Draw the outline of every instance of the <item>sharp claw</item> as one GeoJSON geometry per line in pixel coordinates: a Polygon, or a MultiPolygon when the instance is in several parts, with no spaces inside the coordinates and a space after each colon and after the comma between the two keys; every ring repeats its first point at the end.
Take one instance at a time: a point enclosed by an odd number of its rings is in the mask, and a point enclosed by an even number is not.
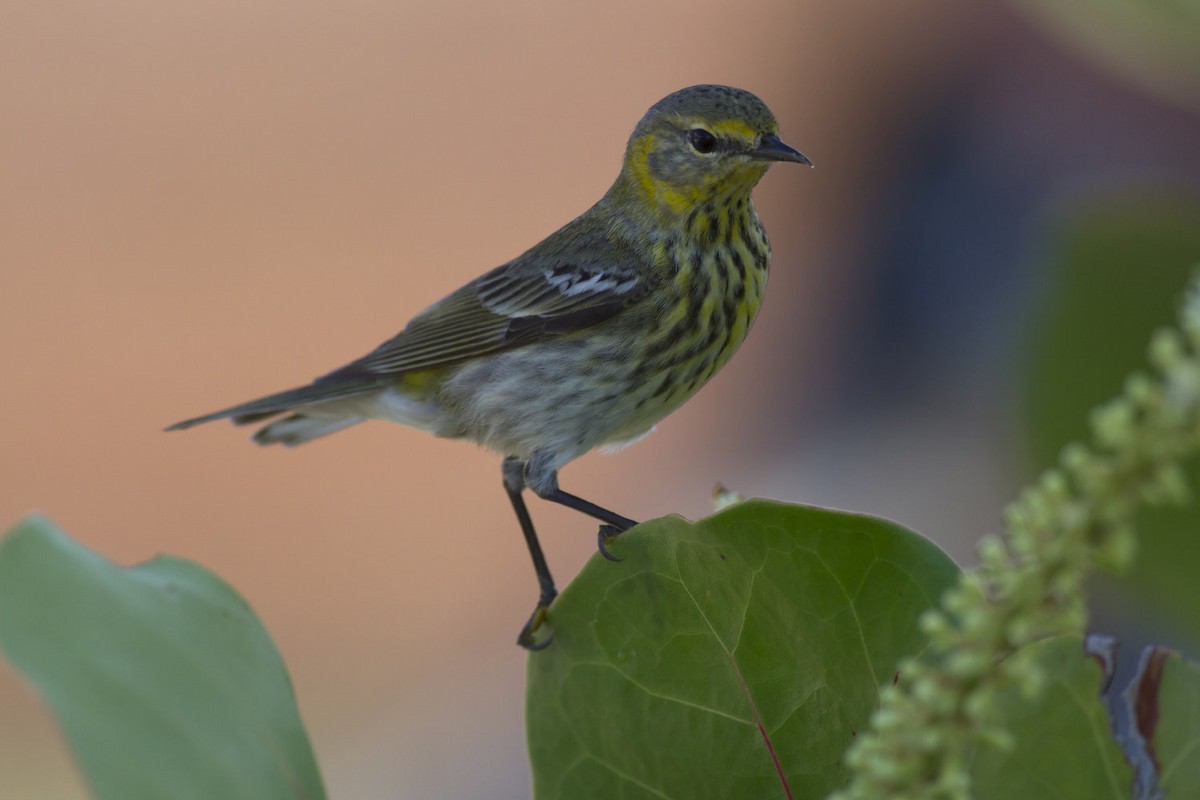
{"type": "Polygon", "coordinates": [[[544,623],[548,612],[548,607],[540,603],[521,630],[517,640],[518,645],[532,652],[543,650],[553,642],[553,632],[549,633],[543,641],[535,641],[534,636],[544,623]]]}
{"type": "Polygon", "coordinates": [[[537,652],[546,649],[553,641],[553,633],[550,633],[543,641],[527,643],[523,642],[519,639],[518,642],[525,650],[532,652],[537,652]]]}
{"type": "Polygon", "coordinates": [[[615,526],[606,524],[600,526],[598,534],[598,550],[605,559],[615,562],[623,561],[623,559],[612,554],[608,549],[608,545],[620,535],[621,531],[615,526]]]}

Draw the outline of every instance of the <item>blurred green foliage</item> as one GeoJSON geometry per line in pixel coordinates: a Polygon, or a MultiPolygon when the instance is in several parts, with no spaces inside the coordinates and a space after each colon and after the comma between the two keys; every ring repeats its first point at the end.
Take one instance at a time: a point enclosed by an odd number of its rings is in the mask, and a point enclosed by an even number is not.
{"type": "Polygon", "coordinates": [[[1016,5],[1026,10],[1030,17],[1075,50],[1084,54],[1094,63],[1151,93],[1194,112],[1200,111],[1200,15],[1200,4],[1194,0],[1155,0],[1151,2],[1131,2],[1127,0],[1021,0],[1016,5]]]}
{"type": "MultiPolygon", "coordinates": [[[[1025,405],[1034,472],[1052,465],[1066,443],[1087,438],[1088,412],[1118,393],[1130,372],[1148,370],[1145,347],[1153,331],[1173,320],[1183,288],[1200,264],[1200,205],[1170,195],[1117,199],[1076,209],[1054,229],[1045,276],[1053,285],[1032,336],[1025,405]]],[[[1200,643],[1200,502],[1181,508],[1142,508],[1137,519],[1139,554],[1133,570],[1119,581],[1127,598],[1146,604],[1194,641],[1200,643]]],[[[1200,459],[1187,465],[1191,486],[1200,488],[1200,459]]]]}

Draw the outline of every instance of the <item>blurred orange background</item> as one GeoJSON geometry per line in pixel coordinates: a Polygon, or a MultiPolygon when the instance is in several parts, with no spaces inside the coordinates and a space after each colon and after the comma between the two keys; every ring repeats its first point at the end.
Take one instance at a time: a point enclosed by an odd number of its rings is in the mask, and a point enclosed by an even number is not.
{"type": "MultiPolygon", "coordinates": [[[[225,423],[168,436],[160,428],[179,419],[302,383],[364,353],[441,295],[523,250],[595,202],[615,176],[627,135],[648,105],[681,86],[714,81],[754,90],[777,112],[785,140],[814,159],[816,170],[773,169],[755,196],[775,248],[771,290],[755,330],[737,358],[707,389],[645,441],[614,456],[589,455],[563,471],[563,487],[634,518],[709,514],[711,486],[891,516],[930,534],[961,558],[976,535],[996,528],[1000,506],[1016,484],[1004,447],[1011,425],[982,361],[939,384],[936,404],[905,394],[901,409],[847,415],[844,364],[875,275],[868,269],[897,180],[912,163],[917,118],[980,80],[1016,132],[1048,125],[1055,75],[1100,105],[1075,116],[1077,128],[1106,108],[1150,106],[1171,119],[1173,103],[1101,74],[1005,4],[919,0],[907,4],[782,2],[550,3],[89,3],[65,1],[0,7],[0,347],[6,374],[0,429],[0,518],[6,527],[36,508],[104,556],[126,565],[166,552],[196,560],[230,581],[257,610],[287,660],[331,797],[527,797],[522,711],[525,656],[512,642],[536,598],[535,577],[501,486],[498,455],[376,422],[296,450],[258,449],[225,423]]],[[[0,795],[25,798],[85,797],[55,728],[32,690],[0,660],[0,795]]],[[[594,523],[534,500],[531,508],[561,587],[595,551],[594,523]]]]}

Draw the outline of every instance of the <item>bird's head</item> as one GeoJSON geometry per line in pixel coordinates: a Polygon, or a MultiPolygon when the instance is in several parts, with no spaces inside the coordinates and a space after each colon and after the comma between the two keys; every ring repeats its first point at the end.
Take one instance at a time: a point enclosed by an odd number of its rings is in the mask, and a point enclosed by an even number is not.
{"type": "Polygon", "coordinates": [[[757,96],[744,90],[718,85],[697,85],[674,92],[651,107],[632,132],[627,148],[621,179],[646,202],[668,213],[683,214],[700,205],[725,198],[736,199],[749,193],[774,161],[812,165],[809,159],[780,140],[775,116],[757,96]]]}

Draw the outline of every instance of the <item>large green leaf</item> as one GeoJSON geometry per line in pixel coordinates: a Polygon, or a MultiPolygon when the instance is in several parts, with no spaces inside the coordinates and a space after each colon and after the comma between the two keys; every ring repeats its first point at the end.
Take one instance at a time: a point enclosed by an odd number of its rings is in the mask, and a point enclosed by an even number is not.
{"type": "Polygon", "coordinates": [[[94,796],[103,800],[322,799],[322,782],[296,708],[290,681],[278,654],[257,617],[231,588],[197,565],[166,557],[127,569],[119,568],[71,540],[45,519],[33,518],[22,523],[0,543],[0,649],[38,689],[57,716],[94,796]]]}
{"type": "Polygon", "coordinates": [[[1113,736],[1111,722],[1101,696],[1109,677],[1098,660],[1085,653],[1082,640],[1076,636],[1059,636],[1030,645],[1025,654],[1042,667],[1044,679],[1039,692],[1029,696],[1017,685],[1004,692],[996,706],[997,722],[1011,737],[1013,748],[979,747],[971,767],[974,797],[980,800],[1020,798],[1024,800],[1061,800],[1067,798],[1128,800],[1134,776],[1113,736]]]}
{"type": "Polygon", "coordinates": [[[957,576],[957,568],[938,548],[915,534],[882,519],[751,500],[694,525],[676,517],[654,520],[619,538],[611,549],[625,560],[616,565],[595,557],[552,607],[553,645],[529,656],[527,721],[536,797],[581,800],[588,798],[820,798],[846,781],[841,756],[877,705],[879,687],[894,681],[896,664],[923,647],[915,620],[957,576]]]}

